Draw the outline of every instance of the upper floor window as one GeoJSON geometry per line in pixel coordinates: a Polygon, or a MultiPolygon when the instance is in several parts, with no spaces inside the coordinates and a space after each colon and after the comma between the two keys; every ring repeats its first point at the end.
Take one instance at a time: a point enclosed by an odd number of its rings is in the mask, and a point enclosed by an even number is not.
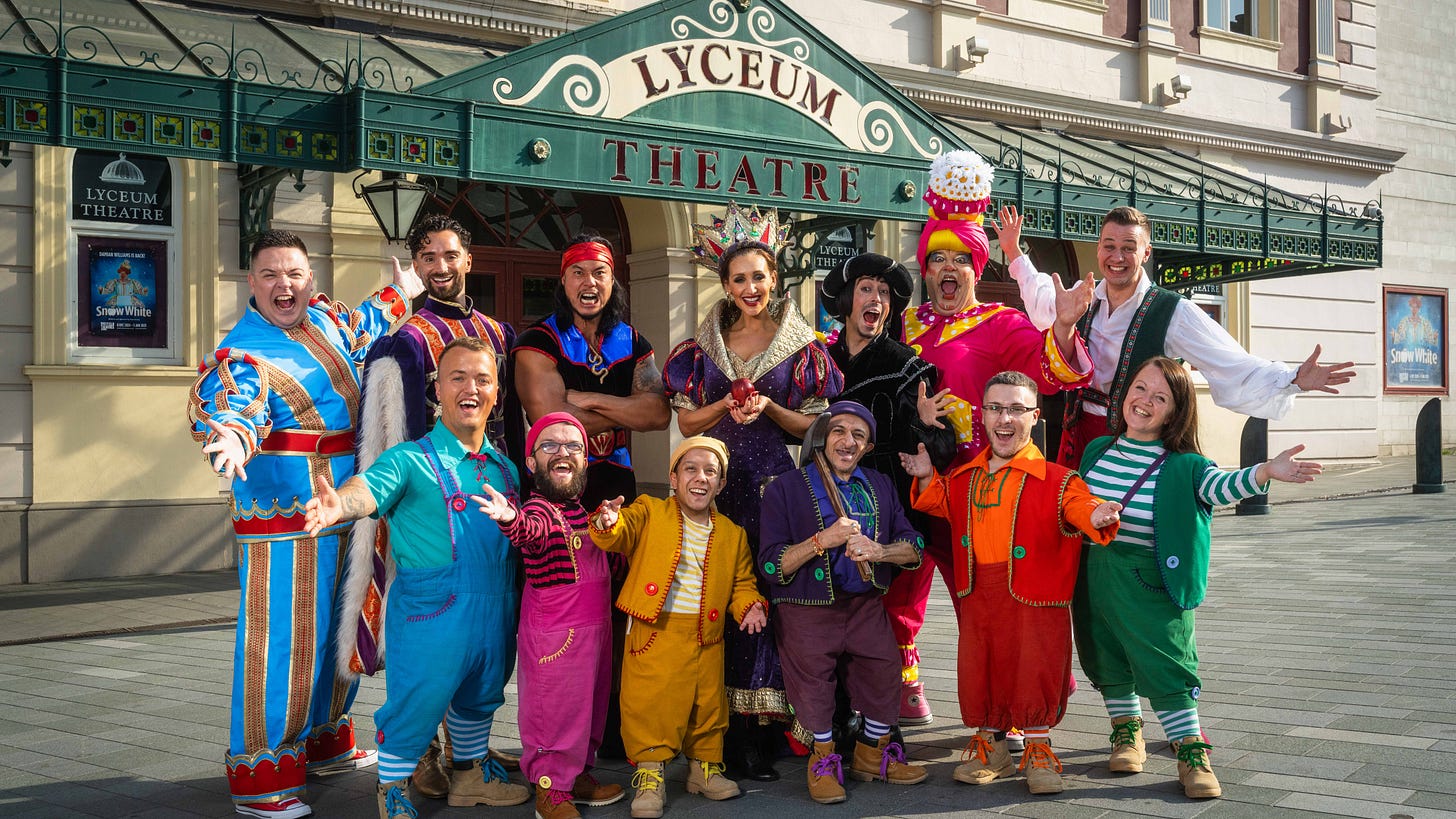
{"type": "Polygon", "coordinates": [[[1205,25],[1209,28],[1247,36],[1271,40],[1277,39],[1277,0],[1203,0],[1205,25]]]}

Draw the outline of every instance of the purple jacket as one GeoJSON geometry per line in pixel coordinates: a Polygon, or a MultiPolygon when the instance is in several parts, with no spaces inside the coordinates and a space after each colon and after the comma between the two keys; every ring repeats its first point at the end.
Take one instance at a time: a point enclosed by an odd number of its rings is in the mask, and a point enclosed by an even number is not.
{"type": "MultiPolygon", "coordinates": [[[[787,576],[782,570],[782,556],[789,547],[806,540],[833,522],[832,512],[825,514],[827,507],[815,494],[810,478],[811,465],[781,475],[768,485],[764,491],[756,571],[768,582],[770,598],[775,604],[828,605],[833,603],[838,586],[834,577],[839,563],[852,564],[842,548],[827,550],[787,576]]],[[[878,512],[873,530],[866,528],[865,535],[882,544],[908,542],[914,544],[918,554],[923,548],[920,534],[909,522],[890,478],[877,471],[861,467],[858,472],[867,481],[870,495],[878,512]]],[[[881,595],[887,590],[894,571],[892,563],[875,563],[873,567],[873,588],[881,595]]]]}

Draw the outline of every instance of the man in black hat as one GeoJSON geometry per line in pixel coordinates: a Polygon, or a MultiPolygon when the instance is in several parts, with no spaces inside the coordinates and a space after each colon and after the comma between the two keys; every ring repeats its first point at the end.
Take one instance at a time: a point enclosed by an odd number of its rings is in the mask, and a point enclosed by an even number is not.
{"type": "MultiPolygon", "coordinates": [[[[827,350],[844,375],[845,387],[838,398],[859,403],[871,411],[877,432],[873,448],[864,456],[864,465],[893,478],[897,496],[915,528],[928,537],[928,522],[920,512],[910,511],[909,494],[911,480],[898,463],[898,453],[914,454],[922,442],[939,470],[947,468],[956,454],[956,435],[950,424],[938,420],[947,413],[948,390],[934,393],[937,369],[917,356],[913,349],[897,340],[898,329],[890,324],[898,322],[913,292],[914,279],[901,263],[880,254],[863,253],[839,263],[821,284],[821,304],[844,328],[827,350]]],[[[911,636],[897,640],[903,656],[900,724],[921,726],[933,720],[918,674],[918,653],[911,636]]]]}

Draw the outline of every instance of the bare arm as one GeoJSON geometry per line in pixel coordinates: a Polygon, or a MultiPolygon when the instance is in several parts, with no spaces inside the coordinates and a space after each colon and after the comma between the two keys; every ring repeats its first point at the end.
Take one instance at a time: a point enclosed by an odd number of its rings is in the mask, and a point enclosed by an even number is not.
{"type": "Polygon", "coordinates": [[[716,426],[721,419],[729,414],[733,405],[731,394],[727,394],[720,400],[695,409],[689,409],[680,407],[676,409],[678,428],[683,435],[689,437],[703,433],[716,426]]]}
{"type": "Polygon", "coordinates": [[[783,407],[765,397],[765,404],[762,412],[765,416],[791,435],[801,438],[819,414],[810,415],[783,407]]]}
{"type": "Polygon", "coordinates": [[[310,535],[315,536],[322,530],[339,522],[355,520],[371,515],[378,509],[376,503],[364,480],[357,476],[351,478],[336,491],[330,484],[328,478],[321,476],[317,480],[317,493],[305,506],[306,513],[305,526],[310,535]]]}
{"type": "Polygon", "coordinates": [[[513,364],[515,389],[529,418],[535,419],[552,412],[568,412],[584,425],[589,436],[614,429],[618,423],[598,412],[574,405],[569,401],[566,387],[551,358],[539,352],[528,349],[518,349],[514,355],[513,364]]]}
{"type": "Polygon", "coordinates": [[[903,565],[917,563],[921,558],[912,543],[901,541],[882,545],[861,534],[857,534],[850,538],[846,546],[847,552],[855,562],[887,562],[903,565]]]}
{"type": "Polygon", "coordinates": [[[662,376],[652,355],[648,355],[635,367],[631,395],[623,397],[606,394],[567,390],[565,398],[568,404],[604,417],[614,425],[638,432],[645,432],[666,429],[671,416],[671,410],[665,396],[662,376]]]}
{"type": "Polygon", "coordinates": [[[842,547],[853,537],[859,534],[859,525],[851,519],[842,517],[838,519],[826,529],[816,533],[809,539],[793,545],[784,551],[780,559],[781,571],[785,577],[791,575],[811,559],[828,550],[842,547]]]}

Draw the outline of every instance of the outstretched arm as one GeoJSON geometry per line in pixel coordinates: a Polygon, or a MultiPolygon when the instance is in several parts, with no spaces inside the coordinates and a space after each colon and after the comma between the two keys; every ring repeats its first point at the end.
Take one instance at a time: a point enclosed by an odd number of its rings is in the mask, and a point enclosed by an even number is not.
{"type": "Polygon", "coordinates": [[[324,475],[317,478],[317,493],[305,506],[306,519],[305,526],[311,536],[317,536],[322,530],[342,521],[356,520],[373,514],[377,508],[375,500],[361,477],[354,476],[336,491],[324,475]]]}
{"type": "Polygon", "coordinates": [[[1335,394],[1339,392],[1335,387],[1351,381],[1355,377],[1353,361],[1322,366],[1317,363],[1322,347],[1317,344],[1310,356],[1301,364],[1292,382],[1303,391],[1318,391],[1335,394]]]}
{"type": "Polygon", "coordinates": [[[1294,457],[1304,450],[1305,446],[1301,444],[1284,451],[1274,458],[1258,466],[1255,475],[1256,483],[1263,484],[1271,480],[1294,483],[1304,483],[1313,481],[1317,475],[1322,474],[1322,464],[1310,461],[1296,461],[1294,457]]]}

